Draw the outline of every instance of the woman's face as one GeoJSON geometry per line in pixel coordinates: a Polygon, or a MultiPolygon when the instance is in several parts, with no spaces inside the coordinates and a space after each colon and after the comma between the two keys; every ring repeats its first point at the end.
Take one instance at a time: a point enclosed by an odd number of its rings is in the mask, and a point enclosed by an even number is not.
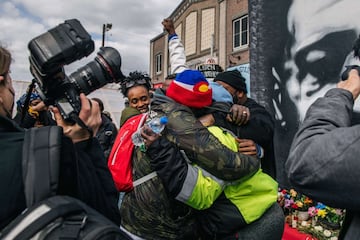
{"type": "Polygon", "coordinates": [[[136,86],[129,89],[128,92],[127,96],[129,101],[129,106],[135,108],[141,112],[142,113],[144,113],[148,111],[149,109],[150,100],[150,96],[149,92],[146,87],[142,86],[136,86]]]}

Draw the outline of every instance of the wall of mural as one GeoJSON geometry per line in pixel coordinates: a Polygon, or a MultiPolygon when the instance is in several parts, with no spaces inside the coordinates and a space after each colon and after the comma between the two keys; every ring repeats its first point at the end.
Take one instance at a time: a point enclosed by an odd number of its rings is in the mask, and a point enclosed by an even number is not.
{"type": "MultiPolygon", "coordinates": [[[[276,120],[275,143],[275,152],[277,164],[278,180],[281,186],[286,187],[290,186],[285,174],[283,166],[287,157],[292,139],[303,119],[309,106],[319,97],[323,96],[328,89],[335,87],[346,65],[359,64],[359,60],[353,57],[352,46],[360,31],[360,1],[355,0],[249,0],[250,32],[250,71],[252,96],[272,112],[276,120]]],[[[359,103],[356,103],[354,117],[354,121],[358,121],[360,113],[359,103]]]]}

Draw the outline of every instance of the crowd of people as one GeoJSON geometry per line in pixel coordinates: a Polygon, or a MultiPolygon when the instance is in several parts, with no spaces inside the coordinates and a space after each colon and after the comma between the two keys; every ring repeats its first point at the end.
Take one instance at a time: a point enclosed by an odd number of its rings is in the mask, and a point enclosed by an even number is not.
{"type": "MultiPolygon", "coordinates": [[[[177,35],[171,19],[164,19],[162,25],[167,32],[171,72],[160,89],[152,90],[150,76],[140,72],[133,72],[121,82],[121,92],[128,102],[121,115],[119,130],[104,109],[103,101],[98,98],[89,99],[80,93],[81,107],[79,122],[71,123],[64,120],[57,107],[45,105],[36,91],[31,88],[16,103],[16,117],[12,115],[15,99],[10,70],[11,54],[6,48],[0,46],[0,148],[2,152],[0,163],[1,182],[0,191],[4,193],[0,198],[0,230],[27,209],[22,176],[23,143],[26,129],[53,125],[62,128],[58,194],[77,198],[107,217],[132,239],[281,239],[284,228],[284,215],[277,201],[278,188],[274,147],[274,119],[266,109],[248,96],[245,80],[238,70],[220,72],[212,81],[208,81],[200,71],[187,67],[184,47],[177,35]],[[169,119],[162,134],[155,134],[145,122],[164,115],[169,119]],[[139,130],[143,139],[143,146],[134,146],[129,135],[139,130]],[[115,164],[127,164],[128,168],[111,168],[115,164]],[[130,175],[130,185],[123,185],[130,175]]],[[[294,139],[286,166],[288,177],[293,185],[305,194],[334,206],[349,209],[341,236],[345,239],[356,239],[360,236],[358,206],[352,199],[358,195],[356,191],[358,126],[350,126],[353,103],[360,93],[360,80],[358,71],[352,69],[347,80],[341,82],[311,106],[300,129],[294,139]]]]}

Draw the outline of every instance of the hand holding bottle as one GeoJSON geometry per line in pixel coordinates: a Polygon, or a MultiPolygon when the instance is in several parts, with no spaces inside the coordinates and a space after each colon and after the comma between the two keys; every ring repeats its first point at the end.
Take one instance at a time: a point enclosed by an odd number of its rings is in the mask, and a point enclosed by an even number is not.
{"type": "Polygon", "coordinates": [[[143,146],[147,146],[146,147],[150,146],[152,142],[156,140],[160,135],[168,121],[167,117],[163,116],[159,118],[152,118],[149,122],[145,123],[143,127],[142,127],[132,135],[132,140],[135,146],[139,146],[144,150],[145,150],[143,146]]]}

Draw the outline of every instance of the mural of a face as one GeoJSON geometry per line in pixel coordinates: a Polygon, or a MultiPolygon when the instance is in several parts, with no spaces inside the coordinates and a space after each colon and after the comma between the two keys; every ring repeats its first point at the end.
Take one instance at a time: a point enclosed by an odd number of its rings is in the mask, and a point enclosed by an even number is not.
{"type": "MultiPolygon", "coordinates": [[[[287,98],[296,109],[297,123],[302,121],[309,106],[318,98],[324,96],[327,90],[336,86],[341,74],[344,70],[346,65],[356,64],[360,64],[359,60],[353,57],[352,47],[355,40],[358,36],[360,32],[360,1],[356,0],[294,0],[288,11],[287,20],[287,28],[290,37],[287,42],[284,52],[284,65],[281,73],[273,68],[273,74],[277,80],[275,88],[279,86],[285,89],[287,98]]],[[[286,118],[286,112],[283,112],[284,106],[275,106],[276,118],[284,123],[291,120],[286,118]]],[[[358,102],[356,107],[360,112],[360,105],[358,102]]],[[[282,103],[288,105],[288,103],[282,99],[282,103]]]]}
{"type": "MultiPolygon", "coordinates": [[[[264,103],[274,115],[275,119],[274,144],[277,172],[277,180],[281,186],[290,187],[285,171],[284,166],[293,137],[296,133],[310,105],[318,98],[323,96],[331,88],[336,86],[346,65],[360,64],[359,60],[353,57],[352,47],[360,32],[360,0],[249,0],[250,13],[261,18],[250,17],[251,31],[250,52],[250,56],[252,92],[257,100],[264,103]]],[[[358,100],[355,108],[354,121],[360,121],[360,105],[358,100]]]]}

